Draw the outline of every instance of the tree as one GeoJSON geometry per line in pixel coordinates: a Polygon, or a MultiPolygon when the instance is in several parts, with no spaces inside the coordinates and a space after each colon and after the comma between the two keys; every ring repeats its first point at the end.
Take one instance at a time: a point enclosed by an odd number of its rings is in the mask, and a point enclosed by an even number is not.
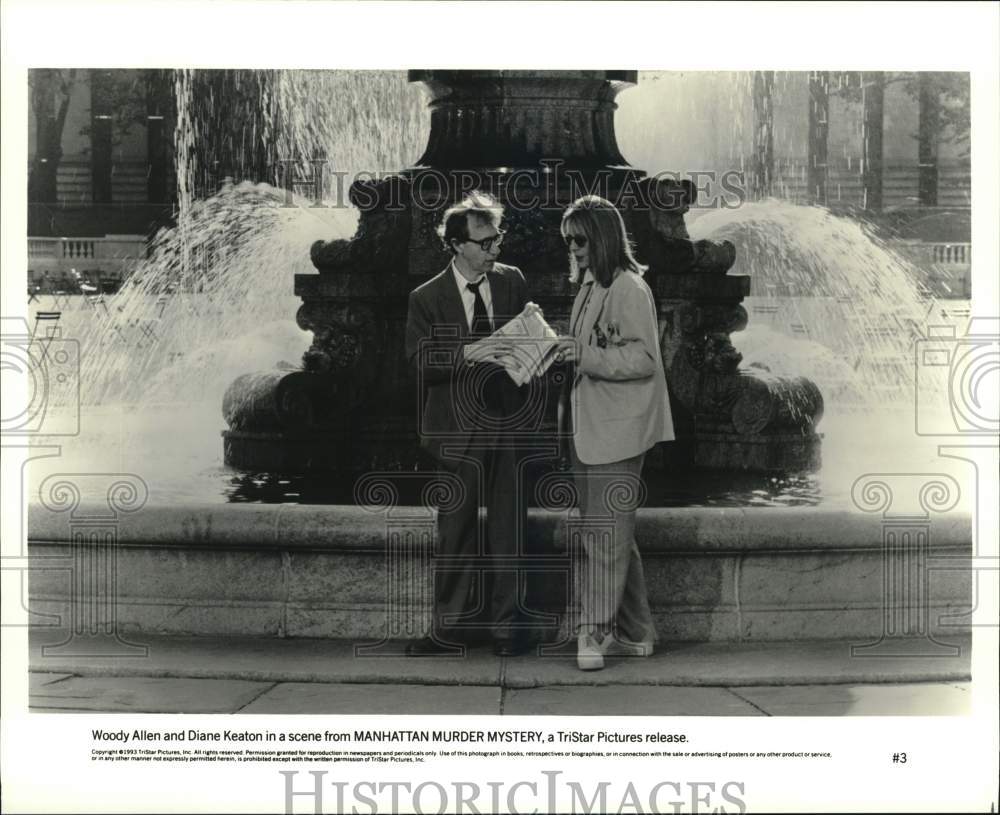
{"type": "MultiPolygon", "coordinates": [[[[119,146],[135,125],[145,127],[151,106],[158,105],[163,108],[172,107],[172,95],[171,70],[159,69],[90,70],[92,98],[91,113],[109,116],[112,146],[119,146]]],[[[92,135],[92,123],[83,126],[80,131],[81,135],[92,135]]]]}
{"type": "Polygon", "coordinates": [[[910,97],[920,102],[922,85],[924,92],[936,97],[937,103],[933,107],[929,124],[931,133],[940,140],[960,144],[962,148],[960,155],[964,158],[968,158],[970,154],[971,109],[970,96],[970,79],[968,73],[952,72],[919,72],[903,75],[904,88],[910,97]]]}
{"type": "Polygon", "coordinates": [[[172,131],[174,106],[172,71],[160,69],[126,70],[96,70],[90,70],[91,110],[90,122],[81,128],[80,134],[89,137],[95,202],[111,202],[113,148],[120,147],[131,131],[137,126],[146,130],[147,144],[147,187],[150,202],[168,201],[167,180],[170,157],[170,139],[165,135],[172,131]]]}
{"type": "Polygon", "coordinates": [[[36,150],[29,175],[28,202],[53,203],[57,201],[57,175],[62,156],[62,136],[76,75],[76,69],[36,69],[29,71],[29,95],[36,126],[36,150]]]}
{"type": "MultiPolygon", "coordinates": [[[[884,87],[900,84],[909,97],[919,104],[923,92],[925,101],[929,96],[938,101],[924,125],[929,128],[929,135],[939,141],[962,144],[962,157],[969,157],[970,129],[971,125],[970,82],[969,74],[960,72],[884,72],[884,87]]],[[[848,101],[859,103],[862,98],[862,78],[860,72],[831,72],[830,92],[848,101]]],[[[917,140],[922,134],[914,133],[912,137],[917,140]]]]}

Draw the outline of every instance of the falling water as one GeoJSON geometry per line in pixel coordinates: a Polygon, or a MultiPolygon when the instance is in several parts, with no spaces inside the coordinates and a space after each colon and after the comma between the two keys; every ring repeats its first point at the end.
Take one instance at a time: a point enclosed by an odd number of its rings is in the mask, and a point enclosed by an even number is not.
{"type": "MultiPolygon", "coordinates": [[[[743,302],[750,320],[746,329],[732,335],[733,344],[743,355],[743,366],[758,366],[780,375],[809,377],[820,387],[826,408],[819,429],[824,436],[822,469],[807,486],[826,496],[844,496],[856,478],[867,472],[884,472],[886,467],[911,472],[950,472],[961,481],[966,475],[959,466],[940,457],[935,444],[913,433],[918,403],[922,411],[947,414],[948,383],[918,375],[916,342],[928,334],[928,325],[942,323],[942,309],[916,283],[920,275],[862,222],[834,215],[824,208],[767,200],[732,209],[707,210],[691,220],[688,231],[693,239],[731,240],[736,246],[736,262],[730,273],[751,275],[751,295],[743,302]]],[[[961,335],[966,330],[961,308],[949,320],[961,335]]],[[[784,500],[769,495],[760,499],[765,503],[784,500]]]]}
{"type": "Polygon", "coordinates": [[[351,236],[356,225],[357,213],[348,209],[313,208],[303,199],[293,199],[294,206],[286,206],[285,192],[246,182],[225,188],[212,198],[192,203],[184,228],[165,230],[154,240],[150,259],[137,269],[119,293],[102,299],[93,317],[81,326],[82,370],[82,402],[87,404],[221,401],[222,390],[235,376],[282,362],[297,366],[310,337],[296,327],[293,317],[299,304],[292,291],[293,275],[313,272],[308,249],[315,239],[351,236]]]}
{"type": "Polygon", "coordinates": [[[923,335],[931,300],[914,282],[920,277],[910,264],[856,220],[836,216],[824,208],[769,200],[745,204],[739,208],[711,210],[692,220],[689,231],[693,239],[731,240],[736,246],[736,261],[731,273],[751,275],[752,291],[745,304],[751,321],[746,331],[734,335],[734,342],[747,359],[761,362],[777,374],[807,375],[818,383],[827,402],[847,408],[875,403],[912,404],[914,383],[913,343],[923,335]]]}
{"type": "MultiPolygon", "coordinates": [[[[216,194],[200,199],[207,175],[198,148],[206,124],[190,114],[200,72],[184,68],[174,73],[178,104],[175,147],[178,194],[177,226],[157,235],[145,260],[118,294],[102,298],[78,321],[68,314],[67,327],[83,348],[82,397],[83,404],[220,402],[223,388],[237,375],[278,363],[297,365],[310,338],[293,323],[299,303],[292,290],[294,275],[314,272],[308,250],[314,240],[351,237],[357,224],[357,212],[328,185],[324,207],[263,183],[225,183],[216,194]]],[[[427,114],[419,94],[413,92],[402,72],[275,71],[269,82],[244,83],[256,95],[245,103],[263,113],[260,129],[244,139],[248,152],[255,143],[279,142],[277,157],[299,158],[299,169],[312,171],[308,159],[325,154],[333,171],[354,175],[387,172],[413,163],[426,140],[427,114]]]]}
{"type": "Polygon", "coordinates": [[[414,164],[425,147],[429,130],[429,114],[423,94],[407,81],[405,72],[380,71],[277,71],[275,93],[280,124],[277,128],[280,158],[296,158],[305,162],[316,155],[325,156],[332,172],[344,172],[350,180],[358,175],[394,172],[414,164]]]}
{"type": "Polygon", "coordinates": [[[752,111],[750,90],[753,76],[750,72],[697,72],[641,72],[638,85],[621,94],[616,119],[616,132],[620,148],[631,164],[652,174],[668,171],[686,175],[696,171],[724,172],[731,169],[742,170],[743,157],[749,150],[752,111]]]}

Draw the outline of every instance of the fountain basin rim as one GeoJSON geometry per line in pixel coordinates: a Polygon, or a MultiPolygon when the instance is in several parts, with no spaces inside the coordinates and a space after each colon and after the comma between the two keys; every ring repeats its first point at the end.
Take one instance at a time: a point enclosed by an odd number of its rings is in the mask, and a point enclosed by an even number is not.
{"type": "MultiPolygon", "coordinates": [[[[352,505],[230,504],[148,505],[133,514],[123,514],[114,521],[117,545],[205,549],[385,552],[387,530],[427,532],[435,528],[435,512],[422,506],[402,506],[377,509],[352,505]]],[[[885,516],[853,510],[816,507],[678,507],[674,508],[643,508],[638,511],[636,534],[642,551],[651,554],[713,553],[786,551],[873,551],[882,549],[885,516]]],[[[28,541],[35,543],[72,542],[74,531],[70,513],[31,503],[28,508],[28,541]]],[[[932,549],[969,549],[972,539],[972,518],[969,512],[956,511],[933,517],[932,549]]],[[[565,511],[529,509],[529,539],[552,542],[558,551],[565,546],[565,522],[570,515],[565,511]]],[[[107,503],[93,502],[78,505],[71,514],[79,519],[108,516],[107,503]]]]}

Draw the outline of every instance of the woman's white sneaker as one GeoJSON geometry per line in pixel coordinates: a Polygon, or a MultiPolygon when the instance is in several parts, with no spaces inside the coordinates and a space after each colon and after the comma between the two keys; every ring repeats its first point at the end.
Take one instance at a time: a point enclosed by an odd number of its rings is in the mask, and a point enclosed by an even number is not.
{"type": "Polygon", "coordinates": [[[586,671],[603,669],[604,665],[603,653],[601,647],[590,634],[580,634],[578,637],[578,644],[577,663],[580,670],[586,671]]]}

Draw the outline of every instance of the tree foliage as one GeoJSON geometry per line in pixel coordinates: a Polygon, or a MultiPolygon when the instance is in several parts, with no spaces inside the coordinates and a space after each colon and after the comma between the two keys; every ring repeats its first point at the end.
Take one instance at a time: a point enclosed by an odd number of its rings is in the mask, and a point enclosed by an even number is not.
{"type": "Polygon", "coordinates": [[[30,102],[36,126],[36,147],[32,166],[29,172],[29,201],[52,203],[57,200],[57,171],[62,158],[62,137],[72,92],[76,79],[76,69],[35,69],[29,71],[28,77],[30,102]]]}
{"type": "MultiPolygon", "coordinates": [[[[156,109],[161,115],[171,114],[173,104],[171,71],[162,69],[143,69],[139,70],[94,70],[90,71],[92,93],[99,95],[100,99],[92,99],[91,114],[98,112],[111,117],[111,134],[113,146],[119,147],[135,126],[145,127],[148,115],[156,109]]],[[[80,135],[90,136],[92,132],[91,123],[81,126],[80,135]]]]}
{"type": "MultiPolygon", "coordinates": [[[[881,76],[886,87],[898,84],[916,104],[920,104],[922,92],[927,92],[929,96],[928,136],[940,141],[956,143],[962,146],[962,155],[967,158],[969,151],[971,121],[970,78],[968,73],[958,72],[882,72],[881,76]]],[[[868,75],[854,71],[830,73],[830,93],[847,101],[861,103],[863,96],[863,87],[868,75]]],[[[913,138],[919,138],[919,134],[914,133],[913,138]]]]}

